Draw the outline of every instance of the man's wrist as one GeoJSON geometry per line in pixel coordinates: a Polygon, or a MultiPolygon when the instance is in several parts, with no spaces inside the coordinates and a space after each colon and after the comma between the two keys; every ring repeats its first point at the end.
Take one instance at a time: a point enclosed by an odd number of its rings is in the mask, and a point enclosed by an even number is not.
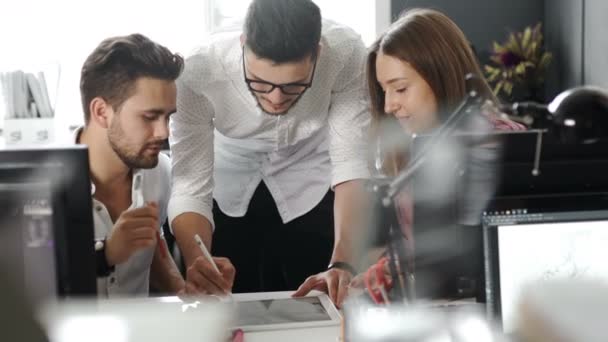
{"type": "Polygon", "coordinates": [[[107,258],[106,253],[107,241],[104,237],[104,239],[100,239],[95,241],[94,247],[96,258],[96,273],[98,277],[106,277],[110,275],[115,269],[114,265],[110,265],[107,258]]]}
{"type": "Polygon", "coordinates": [[[106,260],[109,266],[112,267],[120,263],[115,254],[115,242],[111,242],[113,241],[109,238],[107,238],[103,240],[105,244],[104,252],[106,260]]]}
{"type": "Polygon", "coordinates": [[[330,263],[341,262],[351,263],[353,261],[351,257],[350,248],[348,248],[346,244],[342,243],[336,243],[333,250],[331,260],[330,258],[330,263]]]}
{"type": "Polygon", "coordinates": [[[211,243],[213,230],[210,222],[205,216],[191,212],[181,214],[174,219],[172,225],[174,234],[178,245],[182,253],[186,266],[190,266],[202,254],[194,238],[194,234],[198,234],[209,251],[211,251],[211,243]]]}
{"type": "Polygon", "coordinates": [[[327,270],[330,270],[335,268],[349,272],[353,276],[357,274],[357,270],[350,264],[346,262],[340,261],[337,261],[330,263],[327,268],[327,270]]]}

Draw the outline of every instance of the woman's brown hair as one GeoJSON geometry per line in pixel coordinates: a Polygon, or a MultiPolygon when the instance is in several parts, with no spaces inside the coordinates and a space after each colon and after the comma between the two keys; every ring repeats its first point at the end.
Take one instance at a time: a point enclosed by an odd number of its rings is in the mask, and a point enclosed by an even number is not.
{"type": "MultiPolygon", "coordinates": [[[[384,93],[376,77],[376,57],[380,52],[386,55],[397,58],[407,63],[417,71],[429,85],[433,92],[437,101],[440,121],[444,121],[463,99],[466,92],[465,75],[471,73],[476,76],[478,80],[477,89],[482,96],[495,102],[496,100],[484,78],[476,58],[469,43],[464,34],[452,20],[437,10],[416,8],[405,11],[371,47],[368,54],[366,70],[371,104],[372,120],[372,135],[377,138],[380,123],[386,116],[384,109],[384,93]]],[[[388,167],[393,172],[400,166],[393,153],[392,157],[388,156],[388,167]]]]}

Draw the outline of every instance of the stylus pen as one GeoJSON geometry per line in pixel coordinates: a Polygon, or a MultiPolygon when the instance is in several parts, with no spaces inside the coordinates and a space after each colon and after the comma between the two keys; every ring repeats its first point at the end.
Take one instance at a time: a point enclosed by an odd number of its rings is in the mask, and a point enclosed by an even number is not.
{"type": "MultiPolygon", "coordinates": [[[[133,196],[136,198],[133,204],[135,208],[139,208],[149,204],[148,202],[144,202],[142,179],[142,173],[136,173],[133,177],[133,196]]],[[[157,248],[158,248],[162,259],[166,259],[168,256],[168,251],[167,246],[164,241],[160,235],[160,231],[156,229],[157,248]]]]}
{"type": "Polygon", "coordinates": [[[213,266],[214,270],[220,273],[219,269],[215,263],[211,255],[204,244],[202,240],[198,234],[195,234],[194,237],[196,244],[198,245],[204,256],[211,264],[213,266]]]}
{"type": "MultiPolygon", "coordinates": [[[[202,240],[198,234],[195,234],[194,237],[196,244],[198,245],[204,256],[211,264],[213,266],[214,270],[221,274],[211,255],[207,249],[205,245],[202,240]]],[[[231,299],[232,299],[232,297],[230,293],[225,294],[231,299]]]]}

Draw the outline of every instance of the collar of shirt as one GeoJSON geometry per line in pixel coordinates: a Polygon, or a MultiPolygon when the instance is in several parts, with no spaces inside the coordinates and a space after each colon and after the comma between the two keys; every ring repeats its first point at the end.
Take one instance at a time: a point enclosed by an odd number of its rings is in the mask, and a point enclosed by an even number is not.
{"type": "MultiPolygon", "coordinates": [[[[141,204],[143,203],[137,203],[137,196],[142,193],[142,189],[140,185],[138,188],[135,187],[136,183],[134,180],[132,183],[132,204],[129,209],[131,209],[134,203],[141,204]]],[[[80,126],[74,130],[73,135],[73,140],[75,144],[79,144],[79,139],[81,134],[84,127],[80,126]]],[[[136,178],[141,177],[140,183],[143,183],[144,172],[140,169],[132,169],[132,179],[135,180],[136,178]]],[[[94,197],[96,189],[95,184],[91,180],[91,196],[94,197]]]]}

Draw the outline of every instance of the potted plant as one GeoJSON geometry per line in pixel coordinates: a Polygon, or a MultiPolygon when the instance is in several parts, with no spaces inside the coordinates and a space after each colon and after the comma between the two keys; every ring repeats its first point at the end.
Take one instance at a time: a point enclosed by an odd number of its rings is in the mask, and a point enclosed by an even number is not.
{"type": "Polygon", "coordinates": [[[534,27],[528,26],[521,32],[511,32],[506,41],[502,44],[494,42],[489,64],[483,67],[488,81],[492,85],[494,94],[498,97],[509,102],[529,101],[544,102],[543,89],[545,72],[552,59],[552,54],[544,49],[541,23],[537,23],[534,27]]]}

